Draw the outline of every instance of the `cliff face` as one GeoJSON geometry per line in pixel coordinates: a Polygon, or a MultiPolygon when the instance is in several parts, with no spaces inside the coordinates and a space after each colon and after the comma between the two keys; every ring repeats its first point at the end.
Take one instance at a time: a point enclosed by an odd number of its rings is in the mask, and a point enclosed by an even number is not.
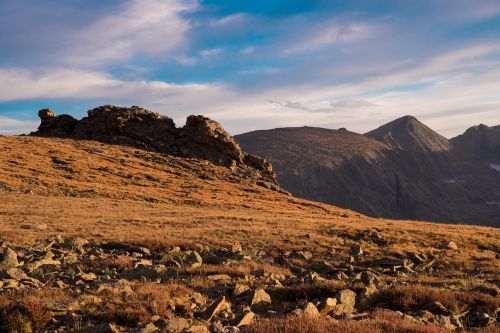
{"type": "Polygon", "coordinates": [[[147,110],[136,106],[128,108],[109,105],[105,105],[88,111],[88,116],[79,121],[68,115],[57,116],[53,110],[45,109],[38,111],[41,122],[37,132],[31,135],[50,137],[63,137],[84,140],[94,140],[106,143],[125,145],[176,156],[208,160],[214,164],[231,168],[237,175],[251,179],[259,185],[275,190],[282,191],[277,182],[271,164],[259,157],[251,155],[243,151],[235,140],[222,127],[219,123],[203,116],[189,116],[185,126],[178,129],[171,118],[147,110]]]}

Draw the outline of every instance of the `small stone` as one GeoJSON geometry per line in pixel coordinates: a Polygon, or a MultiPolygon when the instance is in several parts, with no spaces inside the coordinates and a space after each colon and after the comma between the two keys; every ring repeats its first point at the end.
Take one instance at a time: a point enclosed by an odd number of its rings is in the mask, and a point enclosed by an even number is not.
{"type": "Polygon", "coordinates": [[[174,317],[169,320],[168,321],[164,329],[164,331],[172,333],[180,333],[187,329],[190,325],[189,321],[183,318],[178,317],[174,317]]]}
{"type": "Polygon", "coordinates": [[[237,242],[233,243],[233,244],[231,248],[231,252],[234,253],[241,253],[243,251],[240,242],[237,242]]]}
{"type": "Polygon", "coordinates": [[[157,332],[158,330],[158,329],[153,323],[149,323],[138,332],[140,333],[150,333],[157,332]]]}
{"type": "Polygon", "coordinates": [[[313,303],[309,302],[308,302],[304,308],[303,311],[304,316],[310,318],[315,318],[320,317],[320,314],[317,308],[313,303]]]}
{"type": "Polygon", "coordinates": [[[263,289],[257,289],[256,291],[255,289],[251,302],[251,306],[253,311],[257,312],[261,312],[266,311],[269,307],[271,303],[271,298],[269,294],[263,289]]]}
{"type": "Polygon", "coordinates": [[[186,267],[193,268],[199,267],[201,266],[203,261],[201,256],[200,255],[197,251],[189,251],[187,256],[185,259],[184,264],[186,267]]]}
{"type": "Polygon", "coordinates": [[[3,253],[0,260],[0,272],[4,272],[11,268],[15,268],[15,267],[19,266],[19,264],[17,254],[15,251],[7,247],[8,248],[4,248],[3,253]]]}
{"type": "Polygon", "coordinates": [[[348,314],[354,312],[354,308],[356,299],[356,294],[353,290],[345,289],[340,291],[336,294],[336,299],[337,303],[336,308],[337,309],[336,313],[340,312],[343,313],[348,314]],[[341,307],[338,306],[341,305],[341,307]]]}
{"type": "Polygon", "coordinates": [[[65,240],[64,244],[63,245],[64,247],[72,250],[77,251],[80,253],[84,253],[84,246],[90,243],[89,242],[89,241],[81,237],[72,237],[70,238],[65,240]]]}
{"type": "Polygon", "coordinates": [[[435,301],[424,305],[423,309],[429,311],[435,315],[443,315],[445,316],[453,314],[453,312],[445,307],[444,305],[439,302],[435,301]]]}
{"type": "Polygon", "coordinates": [[[11,268],[6,271],[6,276],[12,279],[19,281],[23,279],[27,279],[29,278],[26,274],[25,272],[18,268],[11,268]]]}
{"type": "Polygon", "coordinates": [[[350,253],[355,257],[359,257],[363,255],[363,251],[362,248],[360,244],[355,244],[351,246],[351,248],[350,253]]]}
{"type": "Polygon", "coordinates": [[[206,326],[202,325],[196,325],[192,326],[186,330],[186,333],[210,333],[210,331],[206,326]]]}
{"type": "Polygon", "coordinates": [[[215,274],[213,275],[206,276],[208,277],[206,278],[212,281],[219,282],[226,282],[231,281],[231,277],[229,275],[225,274],[215,274]]]}
{"type": "Polygon", "coordinates": [[[110,242],[105,244],[101,245],[102,248],[108,250],[123,250],[127,252],[134,253],[138,253],[146,255],[150,255],[151,251],[148,248],[131,244],[126,243],[114,242],[110,242]]]}
{"type": "Polygon", "coordinates": [[[456,243],[452,241],[449,242],[444,244],[442,244],[438,247],[442,249],[458,250],[458,247],[456,243]]]}
{"type": "Polygon", "coordinates": [[[225,310],[230,309],[231,305],[225,298],[223,295],[222,297],[215,301],[206,311],[202,314],[202,318],[203,318],[207,321],[211,321],[212,318],[221,312],[225,310]]]}
{"type": "Polygon", "coordinates": [[[320,305],[319,307],[319,311],[321,315],[326,315],[333,311],[335,307],[337,304],[337,300],[333,298],[326,298],[320,305]]]}
{"type": "Polygon", "coordinates": [[[92,273],[83,273],[79,274],[79,276],[83,281],[90,282],[96,280],[97,278],[96,274],[92,273]]]}
{"type": "Polygon", "coordinates": [[[4,280],[3,281],[3,289],[14,289],[18,288],[19,284],[18,281],[17,281],[13,279],[6,279],[4,280]]]}
{"type": "Polygon", "coordinates": [[[251,310],[245,310],[234,320],[233,325],[233,326],[240,327],[249,325],[252,321],[255,315],[251,310]]]}
{"type": "Polygon", "coordinates": [[[115,324],[111,323],[104,323],[91,327],[87,328],[83,331],[86,333],[118,333],[120,332],[117,328],[115,324]]]}
{"type": "Polygon", "coordinates": [[[239,296],[244,294],[250,290],[250,288],[249,286],[238,283],[236,283],[233,290],[233,295],[235,296],[239,296]]]}

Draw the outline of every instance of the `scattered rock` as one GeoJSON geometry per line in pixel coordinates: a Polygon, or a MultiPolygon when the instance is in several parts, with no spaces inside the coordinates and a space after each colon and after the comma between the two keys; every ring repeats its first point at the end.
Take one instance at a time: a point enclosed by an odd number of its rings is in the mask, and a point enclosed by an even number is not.
{"type": "Polygon", "coordinates": [[[164,329],[166,331],[172,333],[180,333],[182,332],[189,327],[190,327],[190,325],[189,321],[183,318],[178,317],[174,317],[170,319],[169,319],[164,329]]]}
{"type": "Polygon", "coordinates": [[[3,249],[3,253],[0,259],[0,273],[4,272],[12,268],[19,266],[18,258],[17,253],[13,250],[7,247],[3,249]]]}
{"type": "Polygon", "coordinates": [[[303,310],[303,314],[305,317],[312,318],[320,317],[320,313],[317,308],[313,303],[309,302],[308,302],[304,308],[303,310]]]}
{"type": "Polygon", "coordinates": [[[337,300],[334,298],[327,298],[320,304],[319,309],[318,309],[321,315],[326,315],[332,312],[337,304],[337,300]]]}
{"type": "Polygon", "coordinates": [[[349,314],[353,312],[354,312],[356,299],[356,294],[353,290],[345,289],[338,292],[335,297],[336,297],[337,304],[335,307],[334,311],[337,315],[342,313],[349,314]]]}
{"type": "Polygon", "coordinates": [[[131,253],[140,253],[145,255],[149,255],[150,254],[150,250],[148,248],[131,244],[126,243],[114,242],[107,242],[109,243],[102,244],[101,247],[106,250],[122,250],[131,253]]]}
{"type": "Polygon", "coordinates": [[[84,253],[85,252],[84,247],[86,245],[90,242],[89,241],[83,238],[79,237],[72,237],[64,241],[64,246],[67,248],[80,253],[84,253]]]}
{"type": "Polygon", "coordinates": [[[223,295],[222,297],[217,300],[203,313],[201,317],[205,320],[207,321],[211,321],[213,317],[217,315],[221,312],[225,310],[230,309],[231,305],[226,299],[223,295]]]}
{"type": "Polygon", "coordinates": [[[241,246],[240,242],[237,242],[233,243],[233,244],[231,248],[231,252],[234,253],[239,253],[243,252],[242,246],[241,246]]]}
{"type": "Polygon", "coordinates": [[[23,279],[29,279],[25,272],[18,268],[9,268],[5,273],[5,274],[8,278],[13,279],[19,281],[23,279]]]}
{"type": "Polygon", "coordinates": [[[458,250],[458,247],[456,243],[452,241],[449,242],[444,244],[441,244],[439,247],[439,248],[444,249],[454,250],[458,250]]]}
{"type": "Polygon", "coordinates": [[[232,326],[240,327],[249,325],[252,321],[255,315],[251,310],[244,310],[233,322],[232,326]]]}
{"type": "MultiPolygon", "coordinates": [[[[150,333],[157,332],[158,330],[158,329],[153,323],[149,323],[143,327],[140,331],[139,333],[150,333]]],[[[178,331],[179,333],[182,331],[178,331]]],[[[173,330],[172,332],[174,332],[173,330]]]]}
{"type": "Polygon", "coordinates": [[[454,313],[439,302],[435,301],[424,305],[423,309],[429,311],[435,315],[443,315],[445,316],[453,314],[454,313]]]}
{"type": "Polygon", "coordinates": [[[271,298],[269,294],[263,289],[258,289],[254,291],[251,303],[252,310],[256,312],[262,312],[267,310],[271,304],[271,298]]]}
{"type": "Polygon", "coordinates": [[[192,268],[200,267],[201,266],[203,261],[201,256],[200,255],[197,251],[189,251],[184,261],[184,265],[187,267],[192,268]]]}
{"type": "Polygon", "coordinates": [[[85,329],[84,332],[87,333],[120,333],[120,330],[118,330],[115,324],[111,323],[101,323],[103,324],[96,325],[85,329]]]}
{"type": "Polygon", "coordinates": [[[350,253],[355,257],[359,257],[363,255],[363,251],[361,245],[359,244],[355,244],[351,246],[351,250],[350,253]]]}

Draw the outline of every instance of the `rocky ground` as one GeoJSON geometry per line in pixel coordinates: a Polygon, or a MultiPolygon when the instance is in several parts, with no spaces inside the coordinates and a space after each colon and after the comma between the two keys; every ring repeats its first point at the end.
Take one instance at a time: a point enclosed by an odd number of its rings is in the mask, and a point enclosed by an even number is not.
{"type": "MultiPolygon", "coordinates": [[[[301,325],[306,333],[309,324],[314,332],[336,331],[438,332],[452,330],[477,330],[496,331],[500,301],[497,287],[493,284],[451,286],[446,284],[432,286],[416,285],[410,282],[427,276],[440,256],[457,250],[458,245],[453,242],[439,245],[433,255],[422,253],[408,253],[403,256],[371,260],[365,257],[361,243],[355,244],[345,253],[313,253],[306,250],[271,253],[255,248],[243,248],[238,241],[228,247],[211,248],[197,243],[191,249],[175,247],[152,251],[146,247],[120,242],[92,243],[81,237],[66,238],[55,237],[29,246],[21,247],[3,243],[0,264],[0,322],[3,331],[12,332],[228,332],[282,332],[285,326],[295,322],[295,329],[301,325]]],[[[363,236],[364,241],[382,245],[385,239],[374,229],[363,236]]]]}

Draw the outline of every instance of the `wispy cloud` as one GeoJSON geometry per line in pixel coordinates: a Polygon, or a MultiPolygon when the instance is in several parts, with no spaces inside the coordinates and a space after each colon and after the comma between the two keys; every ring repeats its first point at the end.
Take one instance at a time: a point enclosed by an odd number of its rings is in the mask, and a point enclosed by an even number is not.
{"type": "Polygon", "coordinates": [[[224,49],[220,48],[214,48],[210,49],[207,49],[199,51],[199,53],[202,57],[206,59],[216,57],[224,53],[224,49]]]}
{"type": "Polygon", "coordinates": [[[31,121],[26,121],[14,119],[2,116],[0,116],[0,134],[7,135],[14,135],[28,133],[36,129],[38,123],[31,121]]]}
{"type": "MultiPolygon", "coordinates": [[[[126,0],[113,8],[97,13],[92,12],[93,6],[88,6],[61,4],[53,5],[46,1],[43,7],[39,2],[33,3],[12,5],[5,10],[11,15],[0,15],[0,19],[4,21],[5,28],[14,31],[19,28],[19,34],[25,33],[20,41],[9,39],[5,40],[13,47],[20,46],[26,49],[32,49],[32,57],[40,59],[47,65],[53,64],[80,67],[101,67],[106,65],[125,62],[139,56],[164,58],[185,46],[187,32],[192,26],[191,22],[182,15],[193,10],[198,6],[195,1],[185,0],[126,0]],[[36,38],[28,37],[36,31],[36,38]]],[[[25,56],[19,51],[19,57],[25,56]]]]}

